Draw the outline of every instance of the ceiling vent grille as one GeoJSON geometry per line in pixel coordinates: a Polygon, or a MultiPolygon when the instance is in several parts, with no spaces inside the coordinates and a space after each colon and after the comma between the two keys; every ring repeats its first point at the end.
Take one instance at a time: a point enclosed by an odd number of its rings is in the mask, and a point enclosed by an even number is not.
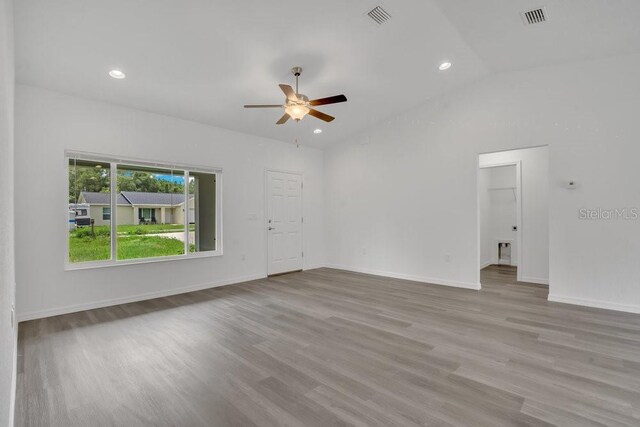
{"type": "Polygon", "coordinates": [[[526,25],[530,25],[542,23],[548,21],[546,10],[545,8],[539,8],[520,13],[525,24],[526,25]]]}
{"type": "Polygon", "coordinates": [[[376,6],[376,7],[367,13],[367,14],[371,20],[372,20],[379,25],[381,25],[390,19],[391,19],[391,15],[385,10],[380,6],[376,6]]]}

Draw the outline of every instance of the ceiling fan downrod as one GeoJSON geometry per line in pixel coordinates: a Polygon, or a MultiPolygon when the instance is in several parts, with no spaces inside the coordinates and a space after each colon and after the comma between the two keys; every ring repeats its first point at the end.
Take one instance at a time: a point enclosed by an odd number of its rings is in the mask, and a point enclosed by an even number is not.
{"type": "Polygon", "coordinates": [[[296,79],[296,94],[300,93],[299,92],[299,87],[298,83],[299,77],[300,76],[302,72],[302,68],[298,66],[291,68],[291,71],[294,75],[296,79]]]}

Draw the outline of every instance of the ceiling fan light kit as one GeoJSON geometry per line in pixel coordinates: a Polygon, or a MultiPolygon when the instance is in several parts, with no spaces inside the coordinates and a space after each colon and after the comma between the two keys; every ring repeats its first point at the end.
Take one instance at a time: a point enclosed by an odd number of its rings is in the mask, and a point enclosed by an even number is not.
{"type": "Polygon", "coordinates": [[[309,108],[303,105],[299,105],[293,104],[295,105],[288,105],[285,109],[286,114],[288,114],[292,119],[297,120],[301,120],[304,116],[308,114],[310,110],[309,108]]]}
{"type": "Polygon", "coordinates": [[[296,87],[295,92],[291,86],[283,84],[278,85],[286,96],[285,104],[280,105],[276,104],[264,105],[244,105],[245,108],[284,108],[285,112],[283,116],[275,123],[279,125],[286,123],[290,118],[300,122],[306,115],[310,115],[326,122],[332,122],[335,118],[310,107],[346,102],[347,98],[343,94],[330,97],[311,100],[305,95],[299,93],[299,77],[302,72],[302,67],[294,67],[290,70],[296,79],[296,87]]]}

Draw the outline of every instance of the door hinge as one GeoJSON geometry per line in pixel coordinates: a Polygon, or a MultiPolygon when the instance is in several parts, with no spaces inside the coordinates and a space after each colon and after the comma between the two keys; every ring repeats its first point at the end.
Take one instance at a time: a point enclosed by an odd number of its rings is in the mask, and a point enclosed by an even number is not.
{"type": "Polygon", "coordinates": [[[302,216],[301,218],[301,223],[305,222],[304,221],[304,219],[302,216]]]}
{"type": "Polygon", "coordinates": [[[302,257],[304,257],[304,252],[302,252],[302,257]]]}

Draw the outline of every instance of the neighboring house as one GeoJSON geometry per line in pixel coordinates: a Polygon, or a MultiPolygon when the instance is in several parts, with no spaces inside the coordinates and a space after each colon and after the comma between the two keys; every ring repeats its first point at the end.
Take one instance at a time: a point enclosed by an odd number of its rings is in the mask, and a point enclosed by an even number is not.
{"type": "MultiPolygon", "coordinates": [[[[180,194],[137,192],[123,191],[117,195],[117,221],[118,225],[140,224],[143,220],[149,222],[155,221],[159,224],[179,224],[184,223],[184,195],[180,194]]],[[[79,203],[89,204],[89,215],[94,221],[95,225],[109,225],[111,218],[110,193],[80,192],[79,203]]],[[[189,221],[194,223],[194,196],[189,198],[189,221]]]]}

